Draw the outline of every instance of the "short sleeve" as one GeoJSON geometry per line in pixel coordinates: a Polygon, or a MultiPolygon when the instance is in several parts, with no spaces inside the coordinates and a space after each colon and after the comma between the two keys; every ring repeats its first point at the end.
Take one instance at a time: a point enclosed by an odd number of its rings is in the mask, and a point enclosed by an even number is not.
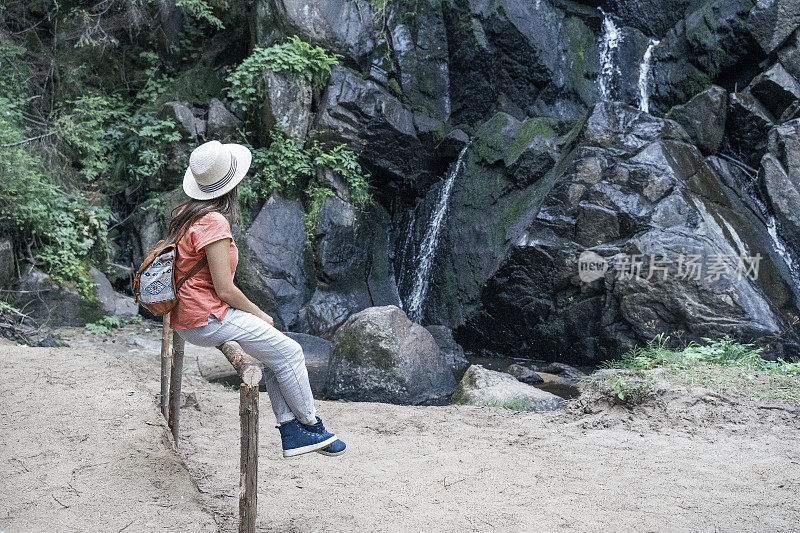
{"type": "Polygon", "coordinates": [[[210,243],[226,238],[233,238],[230,225],[225,217],[220,213],[215,211],[205,215],[192,224],[187,236],[194,249],[198,252],[210,243]]]}

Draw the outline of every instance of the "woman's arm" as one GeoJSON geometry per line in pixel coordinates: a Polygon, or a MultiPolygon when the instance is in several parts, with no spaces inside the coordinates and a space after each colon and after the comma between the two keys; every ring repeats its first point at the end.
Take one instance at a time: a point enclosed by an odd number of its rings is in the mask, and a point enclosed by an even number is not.
{"type": "Polygon", "coordinates": [[[204,247],[211,275],[215,290],[220,299],[233,307],[253,314],[273,325],[273,319],[247,298],[233,283],[233,277],[230,266],[230,238],[224,238],[208,244],[204,247]]]}

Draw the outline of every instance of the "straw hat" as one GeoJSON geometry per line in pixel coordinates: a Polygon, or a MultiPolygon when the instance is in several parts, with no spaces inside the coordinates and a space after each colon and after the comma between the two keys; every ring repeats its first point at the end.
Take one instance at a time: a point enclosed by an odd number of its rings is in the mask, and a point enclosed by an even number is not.
{"type": "Polygon", "coordinates": [[[188,196],[194,199],[205,200],[220,197],[234,188],[245,176],[250,166],[252,159],[252,154],[247,147],[233,143],[223,144],[216,140],[205,143],[194,149],[190,156],[189,165],[184,176],[183,189],[188,196]]]}

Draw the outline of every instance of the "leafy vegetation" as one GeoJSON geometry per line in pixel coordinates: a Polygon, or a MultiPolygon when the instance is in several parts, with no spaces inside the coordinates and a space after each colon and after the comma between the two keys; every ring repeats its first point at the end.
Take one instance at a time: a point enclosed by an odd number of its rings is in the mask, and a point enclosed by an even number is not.
{"type": "Polygon", "coordinates": [[[621,359],[604,362],[603,368],[587,378],[590,383],[603,385],[615,401],[630,407],[642,402],[657,389],[657,378],[677,385],[705,387],[716,392],[737,396],[800,401],[800,362],[789,362],[782,359],[772,361],[762,358],[763,349],[750,344],[740,342],[728,336],[716,339],[704,338],[702,343],[691,342],[680,348],[670,348],[670,337],[663,335],[657,336],[645,346],[634,349],[623,355],[621,359]]]}
{"type": "Polygon", "coordinates": [[[136,324],[141,323],[142,319],[140,315],[138,315],[126,320],[121,319],[115,316],[105,316],[96,322],[86,324],[85,328],[87,332],[96,335],[109,335],[115,333],[119,328],[129,324],[136,324]]]}
{"type": "Polygon", "coordinates": [[[306,43],[295,35],[286,40],[266,48],[256,47],[250,56],[243,61],[228,77],[230,85],[227,91],[233,102],[246,111],[255,104],[259,92],[263,90],[262,76],[266,70],[285,73],[318,85],[326,84],[330,76],[332,66],[338,63],[340,55],[330,53],[323,48],[306,43]]]}

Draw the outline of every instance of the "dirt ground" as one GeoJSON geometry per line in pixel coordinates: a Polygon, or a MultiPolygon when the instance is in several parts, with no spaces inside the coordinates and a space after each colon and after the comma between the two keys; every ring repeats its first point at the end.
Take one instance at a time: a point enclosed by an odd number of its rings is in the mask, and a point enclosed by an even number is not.
{"type": "MultiPolygon", "coordinates": [[[[541,414],[465,406],[406,407],[383,404],[317,401],[318,415],[348,443],[348,453],[335,458],[314,454],[284,460],[267,396],[261,393],[261,412],[258,528],[262,531],[296,532],[405,531],[443,532],[598,531],[800,531],[800,447],[800,414],[796,405],[731,400],[704,390],[676,390],[641,408],[609,407],[588,395],[573,401],[565,412],[541,414]]],[[[153,401],[158,390],[158,330],[128,327],[112,341],[81,334],[69,339],[71,347],[53,349],[0,346],[0,439],[0,531],[177,531],[236,530],[238,479],[238,392],[206,381],[199,375],[196,358],[217,356],[215,352],[187,346],[186,393],[179,452],[176,456],[153,401]]]]}

